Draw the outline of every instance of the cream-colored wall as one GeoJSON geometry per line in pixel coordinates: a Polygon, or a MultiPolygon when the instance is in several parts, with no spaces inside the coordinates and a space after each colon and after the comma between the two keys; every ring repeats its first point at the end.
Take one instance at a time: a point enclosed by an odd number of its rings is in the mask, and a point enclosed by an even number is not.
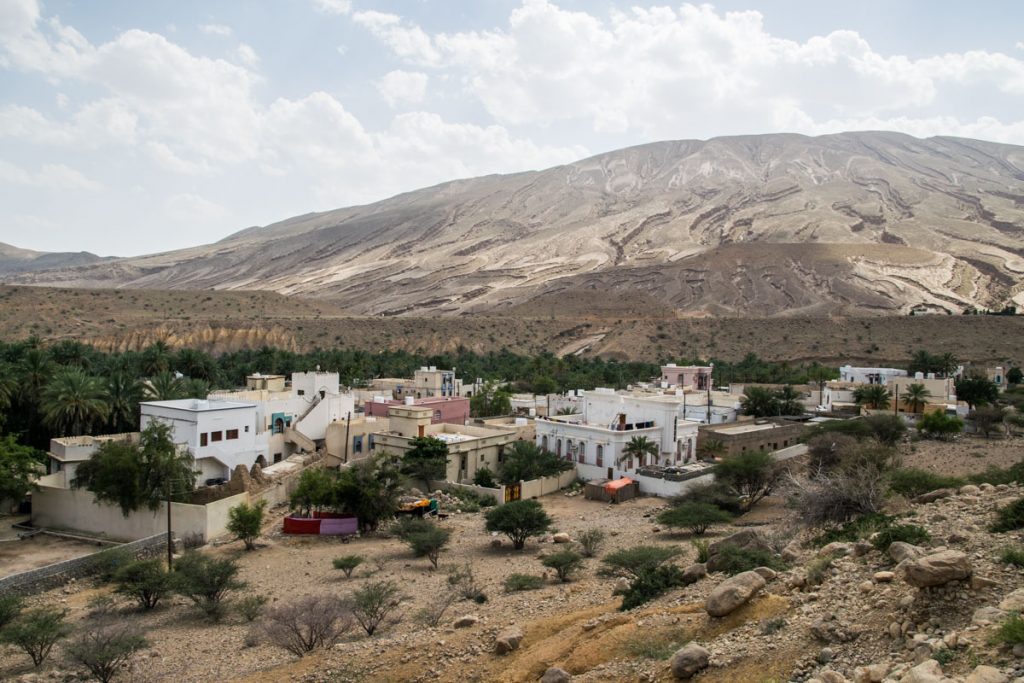
{"type": "MultiPolygon", "coordinates": [[[[389,418],[362,418],[352,419],[349,429],[348,438],[349,449],[348,456],[349,461],[362,459],[378,450],[369,448],[369,438],[370,434],[389,431],[389,418]],[[351,443],[355,436],[363,436],[363,449],[361,453],[353,453],[351,443]]],[[[326,465],[331,466],[336,466],[343,463],[345,458],[346,434],[347,426],[345,420],[329,424],[326,431],[325,444],[328,459],[326,465]]]]}

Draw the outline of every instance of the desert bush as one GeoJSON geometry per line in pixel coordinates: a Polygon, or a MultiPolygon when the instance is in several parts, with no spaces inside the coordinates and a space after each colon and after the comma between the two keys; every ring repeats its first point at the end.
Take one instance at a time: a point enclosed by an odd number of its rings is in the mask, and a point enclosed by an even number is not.
{"type": "Polygon", "coordinates": [[[583,556],[579,553],[570,549],[565,549],[548,555],[543,558],[541,562],[546,567],[554,570],[561,582],[568,582],[573,574],[581,568],[583,564],[583,556]]]}
{"type": "Polygon", "coordinates": [[[245,587],[244,582],[239,581],[236,577],[239,570],[238,564],[230,558],[216,559],[195,551],[186,554],[176,562],[172,580],[174,590],[193,601],[211,620],[218,620],[223,614],[222,602],[228,593],[245,587]]]}
{"type": "Polygon", "coordinates": [[[504,580],[504,588],[506,592],[514,592],[539,589],[543,586],[544,582],[543,578],[539,576],[519,573],[512,573],[504,580]]]}
{"type": "Polygon", "coordinates": [[[606,566],[606,572],[615,575],[625,576],[633,580],[644,573],[654,569],[680,554],[680,550],[672,547],[656,546],[635,546],[630,548],[622,549],[609,554],[602,559],[602,563],[606,566]]]}
{"type": "Polygon", "coordinates": [[[260,535],[266,504],[266,500],[261,500],[252,505],[243,502],[229,509],[229,520],[227,526],[227,530],[244,543],[246,550],[254,550],[256,540],[260,535]]]}
{"type": "Polygon", "coordinates": [[[826,577],[828,572],[838,555],[834,554],[829,554],[822,557],[816,558],[807,563],[805,572],[808,585],[815,586],[820,585],[826,577]]]}
{"type": "Polygon", "coordinates": [[[830,528],[812,540],[810,544],[820,547],[833,542],[855,542],[866,538],[873,534],[890,526],[896,518],[880,513],[871,513],[873,514],[862,515],[840,525],[830,528]]]}
{"type": "Polygon", "coordinates": [[[763,451],[749,451],[725,457],[713,467],[715,480],[723,483],[740,498],[742,511],[749,510],[772,491],[782,475],[782,470],[770,452],[763,451]]]}
{"type": "Polygon", "coordinates": [[[685,642],[679,639],[680,634],[671,632],[651,632],[639,631],[624,643],[623,649],[626,654],[633,658],[654,660],[659,661],[669,659],[685,642]]]}
{"type": "Polygon", "coordinates": [[[787,623],[786,619],[783,617],[774,617],[776,618],[765,619],[760,622],[761,631],[762,635],[771,635],[781,630],[786,627],[787,623]]]}
{"type": "Polygon", "coordinates": [[[160,560],[151,559],[135,561],[121,567],[114,575],[114,580],[117,584],[116,591],[121,594],[132,598],[138,602],[140,607],[145,610],[153,609],[171,590],[171,575],[165,571],[160,560]]]}
{"type": "Polygon", "coordinates": [[[1024,621],[1019,614],[1011,614],[1008,618],[1001,623],[993,638],[998,642],[1010,645],[1016,645],[1024,642],[1024,621]]]}
{"type": "Polygon", "coordinates": [[[939,411],[933,411],[922,415],[918,422],[918,428],[921,433],[927,437],[943,440],[948,440],[963,430],[964,423],[960,418],[946,415],[939,411]]]}
{"type": "Polygon", "coordinates": [[[634,580],[623,594],[623,600],[619,610],[625,611],[642,605],[658,597],[674,587],[684,585],[682,569],[674,565],[664,565],[649,571],[644,571],[634,580]]]}
{"type": "Polygon", "coordinates": [[[391,581],[374,581],[367,583],[353,593],[351,605],[352,614],[361,627],[365,630],[368,636],[372,636],[394,610],[399,606],[401,598],[397,585],[391,581]]]}
{"type": "Polygon", "coordinates": [[[709,550],[710,542],[705,539],[691,539],[691,545],[696,549],[696,561],[699,563],[704,563],[708,561],[709,557],[709,550]]]}
{"type": "Polygon", "coordinates": [[[104,593],[92,596],[87,603],[87,617],[93,619],[105,619],[111,616],[115,611],[117,607],[117,602],[114,596],[110,594],[104,593]]]}
{"type": "Polygon", "coordinates": [[[430,627],[436,627],[441,621],[444,615],[453,603],[458,600],[459,596],[455,590],[450,590],[437,593],[431,596],[426,606],[418,610],[414,617],[417,622],[430,627]]]}
{"type": "Polygon", "coordinates": [[[0,631],[6,625],[15,619],[21,612],[24,605],[23,600],[20,596],[14,595],[0,596],[0,631]]]}
{"type": "Polygon", "coordinates": [[[908,430],[905,422],[898,416],[886,414],[877,414],[865,417],[863,421],[867,424],[871,432],[875,439],[884,445],[889,446],[894,446],[904,437],[908,430]]]}
{"type": "Polygon", "coordinates": [[[485,488],[497,488],[498,485],[495,479],[494,474],[488,467],[481,467],[475,473],[473,482],[477,486],[485,488]]]}
{"type": "Polygon", "coordinates": [[[86,668],[94,678],[101,683],[110,683],[137,651],[148,646],[148,642],[138,629],[137,625],[124,623],[116,624],[100,624],[84,632],[65,647],[70,659],[86,668]]]}
{"type": "Polygon", "coordinates": [[[998,510],[996,519],[990,526],[990,530],[994,532],[1004,532],[1024,528],[1024,496],[998,510]]]}
{"type": "Polygon", "coordinates": [[[497,506],[497,500],[491,494],[480,494],[475,491],[456,487],[452,487],[446,492],[451,496],[456,498],[460,501],[459,508],[464,512],[478,512],[482,509],[497,506]]]}
{"type": "Polygon", "coordinates": [[[593,528],[581,532],[578,536],[577,540],[580,546],[582,555],[585,557],[590,558],[595,556],[603,543],[606,535],[605,532],[599,529],[593,528]]]}
{"type": "Polygon", "coordinates": [[[135,561],[135,557],[126,549],[119,547],[109,548],[96,554],[92,562],[92,566],[96,574],[97,579],[104,583],[109,583],[113,581],[116,573],[120,568],[135,561]]]}
{"type": "Polygon", "coordinates": [[[1018,483],[1024,483],[1024,461],[1021,461],[1007,468],[1000,468],[991,466],[981,473],[968,476],[969,483],[980,484],[986,483],[994,485],[1018,483]]]}
{"type": "Polygon", "coordinates": [[[808,448],[808,476],[813,479],[822,474],[826,474],[839,464],[843,452],[848,450],[855,446],[858,441],[855,437],[840,433],[827,432],[813,436],[805,441],[808,448]]]}
{"type": "Polygon", "coordinates": [[[0,633],[0,641],[8,643],[26,651],[37,669],[46,660],[56,642],[66,637],[70,631],[70,626],[65,623],[65,612],[52,607],[41,607],[25,611],[6,625],[0,633]]]}
{"type": "Polygon", "coordinates": [[[511,540],[515,549],[522,549],[527,538],[542,534],[550,528],[552,520],[545,512],[541,504],[534,500],[518,500],[492,509],[485,516],[485,527],[487,531],[503,533],[511,540]]]}
{"type": "Polygon", "coordinates": [[[267,596],[255,594],[245,596],[235,602],[235,607],[245,620],[249,622],[255,621],[259,617],[268,601],[267,596]]]}
{"type": "Polygon", "coordinates": [[[1001,552],[1000,559],[1003,563],[1012,565],[1020,568],[1024,568],[1024,546],[1005,547],[1001,552]]]}
{"type": "Polygon", "coordinates": [[[787,569],[787,564],[776,556],[766,550],[742,548],[731,544],[719,546],[716,556],[716,564],[724,574],[734,575],[760,567],[766,567],[781,571],[787,569]]]}
{"type": "Polygon", "coordinates": [[[911,524],[887,526],[880,530],[872,540],[872,545],[881,552],[887,551],[890,545],[895,542],[901,542],[918,545],[931,539],[930,533],[923,527],[911,524]]]}
{"type": "Polygon", "coordinates": [[[189,532],[182,535],[180,540],[182,547],[185,551],[197,549],[207,544],[202,533],[198,532],[189,532]]]}
{"type": "Polygon", "coordinates": [[[328,648],[334,645],[340,637],[353,627],[353,615],[343,600],[333,595],[307,595],[288,603],[271,606],[265,610],[261,622],[262,632],[266,641],[300,657],[318,648],[328,648]]]}
{"type": "Polygon", "coordinates": [[[426,556],[436,570],[438,565],[439,553],[448,542],[452,531],[427,522],[425,526],[405,534],[402,538],[413,551],[416,557],[426,556]]]}
{"type": "Polygon", "coordinates": [[[659,523],[674,528],[685,528],[695,535],[703,535],[711,525],[729,522],[732,518],[731,514],[709,503],[686,502],[663,512],[657,518],[659,523]]]}
{"type": "Polygon", "coordinates": [[[471,600],[478,603],[486,602],[487,597],[473,572],[472,567],[468,562],[461,566],[449,568],[449,572],[447,580],[449,585],[462,599],[471,600]]]}
{"type": "Polygon", "coordinates": [[[740,499],[724,483],[715,481],[710,483],[691,486],[683,493],[670,499],[670,506],[675,507],[688,503],[704,503],[712,505],[733,514],[740,514],[743,510],[740,499]]]}
{"type": "Polygon", "coordinates": [[[343,571],[345,574],[346,578],[351,578],[352,572],[360,565],[364,562],[364,558],[359,555],[347,555],[332,559],[333,568],[343,571]]]}
{"type": "Polygon", "coordinates": [[[810,526],[822,526],[844,522],[863,515],[879,512],[884,506],[889,486],[889,474],[898,458],[893,450],[871,442],[859,444],[849,451],[843,453],[839,464],[827,473],[820,473],[814,478],[791,478],[791,482],[796,490],[795,505],[800,510],[803,521],[810,526]]]}
{"type": "Polygon", "coordinates": [[[967,483],[962,478],[937,474],[917,468],[900,468],[892,471],[890,478],[890,489],[894,492],[912,498],[941,488],[957,488],[967,483]]]}

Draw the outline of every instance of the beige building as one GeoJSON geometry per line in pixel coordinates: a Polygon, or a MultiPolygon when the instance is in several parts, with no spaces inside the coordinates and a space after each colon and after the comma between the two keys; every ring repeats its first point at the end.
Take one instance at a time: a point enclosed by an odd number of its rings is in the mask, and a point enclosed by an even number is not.
{"type": "Polygon", "coordinates": [[[904,400],[908,394],[908,386],[915,384],[923,385],[929,393],[926,405],[916,412],[930,412],[935,410],[946,411],[949,406],[955,407],[957,402],[954,378],[938,378],[922,376],[921,372],[914,377],[899,377],[891,378],[887,386],[891,394],[891,400],[899,412],[912,412],[904,400]]]}
{"type": "Polygon", "coordinates": [[[383,450],[377,447],[376,433],[389,431],[389,419],[361,415],[348,421],[342,420],[327,425],[325,443],[326,453],[325,466],[335,467],[344,463],[365,458],[383,450]]]}
{"type": "Polygon", "coordinates": [[[82,462],[89,460],[101,445],[108,442],[138,442],[140,436],[139,432],[95,436],[86,435],[51,439],[49,453],[48,472],[51,476],[48,480],[51,486],[58,486],[62,488],[70,488],[71,483],[78,465],[82,462]]]}
{"type": "Polygon", "coordinates": [[[495,473],[503,458],[505,448],[516,440],[516,430],[504,429],[477,425],[469,426],[454,425],[445,423],[431,424],[433,411],[428,407],[404,405],[392,407],[389,412],[389,431],[373,433],[375,449],[402,454],[411,449],[411,439],[418,437],[434,437],[446,443],[449,451],[446,480],[458,483],[471,482],[479,468],[486,467],[495,473]]]}
{"type": "Polygon", "coordinates": [[[246,388],[249,390],[259,390],[273,392],[281,392],[285,391],[286,385],[286,379],[284,375],[270,375],[255,373],[246,377],[246,388]]]}
{"type": "Polygon", "coordinates": [[[750,451],[776,451],[797,444],[806,427],[803,423],[788,421],[784,419],[774,419],[770,420],[758,420],[725,425],[703,425],[699,427],[697,448],[699,452],[707,442],[713,440],[721,442],[725,448],[723,455],[728,456],[750,451]]]}

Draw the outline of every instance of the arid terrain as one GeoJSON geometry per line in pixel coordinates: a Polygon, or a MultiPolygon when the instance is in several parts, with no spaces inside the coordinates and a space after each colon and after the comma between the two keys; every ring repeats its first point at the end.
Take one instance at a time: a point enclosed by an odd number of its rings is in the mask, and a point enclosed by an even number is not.
{"type": "Polygon", "coordinates": [[[508,348],[521,353],[571,353],[623,360],[649,360],[709,357],[736,360],[751,352],[772,361],[880,364],[904,364],[913,352],[924,347],[933,353],[951,352],[966,362],[1018,365],[1024,361],[1024,316],[918,316],[790,318],[685,318],[643,301],[631,307],[629,297],[590,299],[582,292],[571,298],[572,309],[556,318],[554,307],[523,306],[504,316],[355,317],[328,301],[283,296],[268,292],[207,292],[136,290],[91,290],[0,285],[0,337],[10,340],[37,336],[45,340],[75,339],[108,350],[139,349],[160,340],[175,348],[190,346],[216,353],[269,346],[300,351],[322,348],[344,347],[375,351],[392,348],[435,355],[464,348],[481,353],[508,348]]]}
{"type": "Polygon", "coordinates": [[[243,230],[213,244],[146,256],[26,270],[23,258],[6,271],[0,261],[0,281],[25,284],[156,289],[255,289],[336,300],[354,314],[424,316],[470,313],[497,315],[535,304],[560,311],[562,296],[586,291],[592,299],[634,298],[689,316],[811,317],[946,312],[1024,304],[1024,147],[940,136],[924,140],[897,133],[859,132],[812,137],[785,134],[660,142],[618,150],[543,171],[456,180],[371,204],[294,217],[271,225],[243,230]]]}
{"type": "MultiPolygon", "coordinates": [[[[539,559],[556,547],[548,540],[530,540],[524,551],[493,547],[480,513],[455,514],[440,523],[453,530],[453,545],[442,553],[438,572],[394,538],[370,535],[347,544],[320,538],[285,538],[278,532],[282,510],[274,510],[255,551],[246,553],[238,542],[219,543],[202,551],[238,558],[250,590],[281,604],[305,594],[345,594],[369,581],[389,579],[399,583],[404,598],[394,620],[371,639],[353,631],[335,647],[298,659],[260,640],[252,624],[232,612],[220,625],[210,625],[184,600],[176,597],[149,613],[139,613],[122,597],[114,609],[146,633],[152,644],[138,656],[127,679],[139,682],[272,681],[535,681],[552,665],[567,671],[574,681],[670,681],[669,656],[686,641],[698,642],[710,651],[710,667],[694,679],[703,683],[809,680],[829,669],[854,680],[873,664],[896,680],[924,657],[922,647],[943,660],[943,672],[959,681],[978,665],[992,665],[1010,677],[1024,675],[1020,659],[990,642],[994,618],[1021,599],[1022,570],[1002,563],[998,555],[1007,544],[1020,541],[1018,533],[993,535],[984,529],[996,508],[1021,495],[1020,488],[986,486],[927,503],[896,505],[931,533],[926,553],[948,547],[968,553],[976,579],[950,588],[922,590],[885,575],[895,561],[870,547],[834,560],[819,586],[801,584],[819,549],[801,544],[806,538],[779,497],[766,500],[749,515],[708,532],[712,542],[756,523],[764,536],[791,552],[791,568],[773,577],[755,599],[726,616],[714,619],[705,613],[705,598],[725,577],[715,573],[631,611],[619,612],[612,579],[598,575],[599,559],[588,559],[578,579],[560,584],[549,575],[542,589],[506,594],[501,585],[509,572],[544,573],[539,559]],[[488,598],[484,603],[456,602],[436,629],[418,624],[413,615],[448,590],[446,569],[468,561],[488,598]],[[504,657],[492,652],[496,635],[514,625],[525,635],[519,648],[504,657]],[[330,566],[332,557],[360,553],[369,560],[348,579],[330,566]],[[454,620],[471,615],[478,619],[466,628],[453,628],[454,620]]],[[[648,497],[615,506],[556,493],[541,500],[557,529],[574,537],[587,528],[601,528],[609,534],[600,554],[642,543],[681,548],[680,567],[696,561],[689,534],[660,530],[652,517],[665,503],[648,497]]],[[[33,598],[31,602],[64,605],[75,625],[87,626],[90,601],[111,589],[81,580],[33,598]]],[[[993,441],[965,437],[958,445],[974,454],[959,471],[974,473],[1024,455],[1021,438],[993,441]]],[[[39,679],[34,679],[27,658],[9,648],[0,650],[0,667],[12,680],[60,680],[71,672],[58,646],[39,679]]],[[[915,447],[916,464],[938,471],[955,447],[919,441],[915,447]]]]}

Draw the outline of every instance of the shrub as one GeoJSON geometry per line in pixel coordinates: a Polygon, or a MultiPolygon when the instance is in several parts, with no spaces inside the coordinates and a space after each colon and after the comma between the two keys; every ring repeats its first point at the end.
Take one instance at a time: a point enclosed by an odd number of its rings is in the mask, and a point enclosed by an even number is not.
{"type": "Polygon", "coordinates": [[[351,607],[352,613],[358,623],[366,632],[368,636],[372,636],[390,614],[399,606],[401,598],[397,585],[391,581],[374,581],[366,584],[353,593],[351,607]]]}
{"type": "Polygon", "coordinates": [[[127,550],[120,547],[115,547],[100,552],[95,555],[93,560],[92,565],[96,572],[97,578],[104,583],[109,583],[113,581],[116,573],[120,568],[135,561],[135,557],[127,550]]]}
{"type": "Polygon", "coordinates": [[[766,567],[781,571],[787,568],[786,563],[768,551],[757,549],[748,549],[729,544],[720,546],[716,554],[716,563],[722,572],[730,575],[734,575],[760,567],[766,567]]]}
{"type": "Polygon", "coordinates": [[[413,551],[416,557],[426,556],[436,570],[440,551],[450,540],[451,531],[426,522],[426,525],[405,535],[403,539],[413,551]]]}
{"type": "Polygon", "coordinates": [[[175,590],[193,601],[211,620],[218,620],[223,614],[222,600],[229,592],[243,588],[246,584],[236,579],[239,568],[236,562],[229,558],[215,559],[198,552],[193,551],[186,554],[176,562],[172,582],[175,590]]]}
{"type": "Polygon", "coordinates": [[[15,619],[21,613],[23,606],[23,602],[22,597],[15,595],[0,596],[0,631],[6,625],[15,619]]]}
{"type": "Polygon", "coordinates": [[[573,574],[581,568],[583,563],[583,556],[574,550],[566,549],[551,554],[544,557],[541,562],[546,567],[555,570],[558,577],[561,582],[568,582],[573,574]]]}
{"type": "Polygon", "coordinates": [[[1003,563],[1012,565],[1017,567],[1024,568],[1024,546],[1018,546],[1014,547],[1008,547],[1003,550],[1000,556],[1000,558],[1003,563]]]}
{"type": "Polygon", "coordinates": [[[263,634],[267,641],[300,657],[318,648],[330,648],[353,626],[352,614],[342,600],[332,595],[308,595],[286,604],[276,605],[266,609],[261,622],[263,634]]]}
{"type": "Polygon", "coordinates": [[[702,539],[691,539],[691,545],[696,549],[696,561],[699,563],[704,563],[708,561],[709,557],[709,541],[702,539]]]}
{"type": "Polygon", "coordinates": [[[117,605],[117,601],[113,595],[104,593],[95,595],[89,598],[87,605],[88,609],[87,613],[87,617],[94,619],[104,619],[111,616],[115,612],[117,605]]]}
{"type": "Polygon", "coordinates": [[[972,475],[968,478],[971,484],[978,484],[988,483],[993,485],[1019,483],[1024,483],[1024,460],[1006,468],[989,467],[983,473],[972,475]]]}
{"type": "Polygon", "coordinates": [[[763,498],[769,495],[783,473],[771,453],[764,451],[749,451],[742,453],[728,456],[714,466],[715,479],[722,482],[740,497],[742,509],[748,511],[763,498]]]}
{"type": "Polygon", "coordinates": [[[577,539],[580,546],[582,555],[585,557],[590,558],[595,556],[603,543],[606,535],[602,530],[594,528],[585,530],[579,534],[577,539]]]}
{"type": "Polygon", "coordinates": [[[774,618],[762,620],[760,624],[762,635],[771,635],[783,629],[787,624],[785,617],[776,617],[774,618]]]}
{"type": "Polygon", "coordinates": [[[615,575],[620,575],[635,579],[644,573],[652,571],[680,553],[679,549],[671,547],[657,546],[635,546],[630,548],[618,550],[606,556],[602,561],[606,566],[606,571],[615,575]]]}
{"type": "Polygon", "coordinates": [[[890,476],[890,489],[894,492],[912,498],[941,488],[957,488],[967,482],[960,478],[937,474],[917,468],[901,468],[893,471],[890,476]]]}
{"type": "Polygon", "coordinates": [[[844,522],[862,515],[879,512],[885,504],[889,483],[889,474],[897,459],[896,453],[891,449],[866,441],[842,454],[840,463],[830,471],[820,473],[813,479],[793,479],[798,491],[795,497],[795,502],[805,523],[811,526],[825,525],[844,522]]]}
{"type": "Polygon", "coordinates": [[[484,488],[497,488],[498,485],[491,470],[486,467],[482,467],[474,474],[474,484],[484,488]]]}
{"type": "Polygon", "coordinates": [[[506,592],[514,592],[539,589],[543,586],[544,582],[543,578],[539,576],[519,573],[513,573],[506,578],[504,584],[504,588],[506,592]]]}
{"type": "Polygon", "coordinates": [[[823,582],[837,555],[833,554],[829,554],[822,557],[816,558],[806,565],[806,577],[808,585],[814,586],[819,585],[823,582]]]}
{"type": "Polygon", "coordinates": [[[1024,621],[1019,614],[1011,614],[1008,618],[1001,623],[995,634],[995,641],[1010,645],[1014,645],[1024,643],[1024,621]]]}
{"type": "Polygon", "coordinates": [[[839,464],[843,452],[847,451],[855,445],[858,440],[854,437],[841,433],[825,432],[807,439],[806,444],[808,448],[808,475],[813,478],[830,471],[839,464]]]}
{"type": "Polygon", "coordinates": [[[663,512],[657,518],[659,523],[674,528],[685,528],[695,535],[703,535],[712,524],[726,523],[732,519],[731,514],[711,504],[687,502],[663,512]]]}
{"type": "Polygon", "coordinates": [[[134,624],[103,624],[85,632],[68,645],[66,649],[70,658],[85,667],[98,682],[105,683],[110,682],[138,650],[148,646],[148,642],[134,624]]]}
{"type": "Polygon", "coordinates": [[[415,615],[416,621],[430,627],[436,627],[441,621],[445,613],[449,608],[459,597],[457,593],[453,590],[437,593],[429,601],[427,606],[420,609],[415,615]]]}
{"type": "Polygon", "coordinates": [[[898,416],[885,414],[883,415],[877,414],[868,416],[863,420],[868,426],[873,436],[881,443],[888,446],[894,446],[903,438],[907,431],[906,423],[898,416]]]}
{"type": "Polygon", "coordinates": [[[645,571],[632,581],[629,587],[623,594],[623,600],[619,610],[625,611],[640,606],[658,597],[672,588],[684,585],[682,569],[674,565],[664,565],[649,571],[645,571]]]}
{"type": "Polygon", "coordinates": [[[962,431],[964,423],[961,419],[953,416],[948,416],[938,410],[924,414],[918,422],[918,428],[921,433],[930,438],[946,440],[951,438],[962,431]]]}
{"type": "Polygon", "coordinates": [[[260,615],[264,607],[268,600],[266,596],[262,595],[248,595],[238,600],[235,604],[235,606],[239,613],[249,622],[256,620],[260,615]]]}
{"type": "Polygon", "coordinates": [[[151,559],[136,561],[121,567],[115,574],[114,579],[117,584],[116,592],[135,599],[143,610],[153,609],[171,590],[171,575],[165,571],[160,560],[151,559]]]}
{"type": "Polygon", "coordinates": [[[494,508],[487,513],[485,519],[485,527],[487,531],[496,531],[504,534],[512,541],[514,549],[523,549],[527,537],[541,535],[550,528],[552,521],[542,508],[541,504],[534,500],[519,500],[494,508]]]}
{"type": "Polygon", "coordinates": [[[464,599],[471,600],[480,603],[486,602],[487,599],[473,572],[472,567],[468,562],[460,567],[453,567],[449,569],[448,583],[457,594],[464,599]]]}
{"type": "Polygon", "coordinates": [[[667,660],[684,644],[670,632],[644,632],[640,631],[624,643],[624,650],[630,657],[654,660],[667,660]]]}
{"type": "Polygon", "coordinates": [[[1024,528],[1024,498],[1020,498],[1014,502],[1009,504],[998,510],[996,519],[990,527],[990,530],[994,532],[1004,532],[1024,528]]]}
{"type": "Polygon", "coordinates": [[[243,502],[229,509],[229,520],[227,526],[227,530],[244,543],[246,550],[255,550],[255,541],[260,535],[266,503],[264,499],[252,505],[243,502]]]}
{"type": "Polygon", "coordinates": [[[359,555],[347,555],[332,559],[332,563],[335,569],[342,570],[345,574],[346,578],[350,578],[355,569],[364,562],[364,558],[359,555]]]}
{"type": "Polygon", "coordinates": [[[463,512],[478,512],[484,508],[494,507],[497,503],[493,495],[485,494],[481,494],[469,489],[461,489],[457,487],[452,487],[446,492],[451,496],[456,498],[460,501],[459,506],[463,512]]]}
{"type": "Polygon", "coordinates": [[[928,541],[931,537],[928,531],[922,527],[911,524],[888,526],[879,531],[872,541],[872,545],[881,552],[885,552],[893,542],[902,542],[916,545],[928,541]]]}
{"type": "Polygon", "coordinates": [[[868,537],[876,531],[880,531],[890,526],[896,518],[879,513],[873,513],[858,517],[839,526],[831,528],[812,540],[811,544],[820,547],[833,542],[854,542],[868,537]]]}
{"type": "Polygon", "coordinates": [[[685,503],[708,503],[733,514],[739,514],[743,511],[740,499],[725,485],[721,481],[691,486],[683,493],[671,499],[670,504],[675,507],[685,503]]]}
{"type": "Polygon", "coordinates": [[[23,650],[28,654],[37,669],[49,655],[55,643],[69,634],[71,628],[64,622],[65,612],[52,607],[43,607],[29,610],[24,612],[8,624],[0,633],[0,639],[23,650]]]}

